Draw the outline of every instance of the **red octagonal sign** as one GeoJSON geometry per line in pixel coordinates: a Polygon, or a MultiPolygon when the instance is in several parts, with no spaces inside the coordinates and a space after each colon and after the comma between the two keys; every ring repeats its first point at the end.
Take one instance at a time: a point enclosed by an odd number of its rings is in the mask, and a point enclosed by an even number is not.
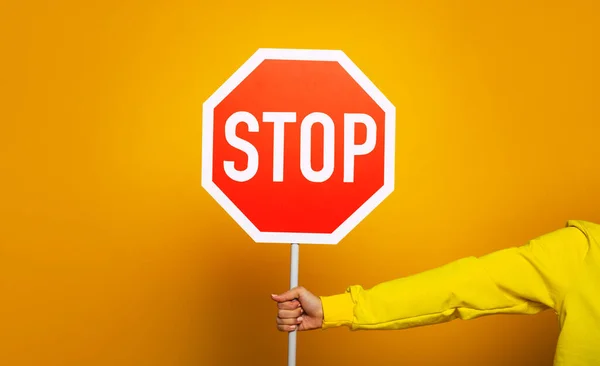
{"type": "Polygon", "coordinates": [[[342,51],[278,49],[260,49],[231,76],[203,105],[202,185],[212,196],[256,242],[272,243],[336,244],[394,190],[395,107],[342,51]]]}

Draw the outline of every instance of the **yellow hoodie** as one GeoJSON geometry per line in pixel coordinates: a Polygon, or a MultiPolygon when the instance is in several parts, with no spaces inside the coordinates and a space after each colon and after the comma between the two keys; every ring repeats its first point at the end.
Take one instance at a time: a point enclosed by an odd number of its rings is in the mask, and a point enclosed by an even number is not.
{"type": "Polygon", "coordinates": [[[560,326],[560,333],[554,362],[554,366],[600,365],[600,225],[584,221],[570,220],[565,227],[530,241],[526,245],[501,250],[478,258],[468,257],[422,273],[382,283],[367,290],[358,285],[351,286],[342,294],[321,297],[324,314],[323,329],[339,326],[348,326],[351,330],[372,329],[400,329],[446,322],[458,318],[466,320],[493,314],[534,314],[547,309],[553,309],[557,315],[560,326]]]}

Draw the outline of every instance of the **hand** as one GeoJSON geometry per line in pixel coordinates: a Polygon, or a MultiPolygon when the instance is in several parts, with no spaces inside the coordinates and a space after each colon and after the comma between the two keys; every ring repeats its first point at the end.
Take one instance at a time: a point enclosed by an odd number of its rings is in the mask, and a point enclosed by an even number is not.
{"type": "Polygon", "coordinates": [[[272,299],[277,302],[278,311],[277,316],[277,328],[281,331],[291,331],[298,330],[302,331],[309,330],[318,329],[322,327],[323,319],[323,313],[322,304],[320,298],[314,295],[302,287],[296,287],[280,295],[271,295],[272,299]]]}

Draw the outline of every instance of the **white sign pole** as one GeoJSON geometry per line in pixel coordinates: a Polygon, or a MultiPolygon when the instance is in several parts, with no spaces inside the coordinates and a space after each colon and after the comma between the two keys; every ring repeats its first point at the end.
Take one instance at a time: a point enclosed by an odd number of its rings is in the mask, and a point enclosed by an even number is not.
{"type": "MultiPolygon", "coordinates": [[[[299,256],[299,244],[295,243],[291,243],[291,256],[290,279],[290,288],[294,288],[298,286],[298,278],[299,256]]],[[[296,366],[296,351],[297,329],[293,331],[288,333],[288,366],[296,366]]]]}

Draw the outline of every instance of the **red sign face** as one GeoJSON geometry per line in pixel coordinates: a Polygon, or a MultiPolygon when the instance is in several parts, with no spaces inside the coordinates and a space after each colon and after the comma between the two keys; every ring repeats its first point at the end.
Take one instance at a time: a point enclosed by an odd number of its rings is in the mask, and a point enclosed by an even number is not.
{"type": "Polygon", "coordinates": [[[202,185],[256,242],[336,244],[394,190],[394,169],[395,108],[355,65],[341,51],[260,49],[203,105],[203,160],[202,185]]]}

